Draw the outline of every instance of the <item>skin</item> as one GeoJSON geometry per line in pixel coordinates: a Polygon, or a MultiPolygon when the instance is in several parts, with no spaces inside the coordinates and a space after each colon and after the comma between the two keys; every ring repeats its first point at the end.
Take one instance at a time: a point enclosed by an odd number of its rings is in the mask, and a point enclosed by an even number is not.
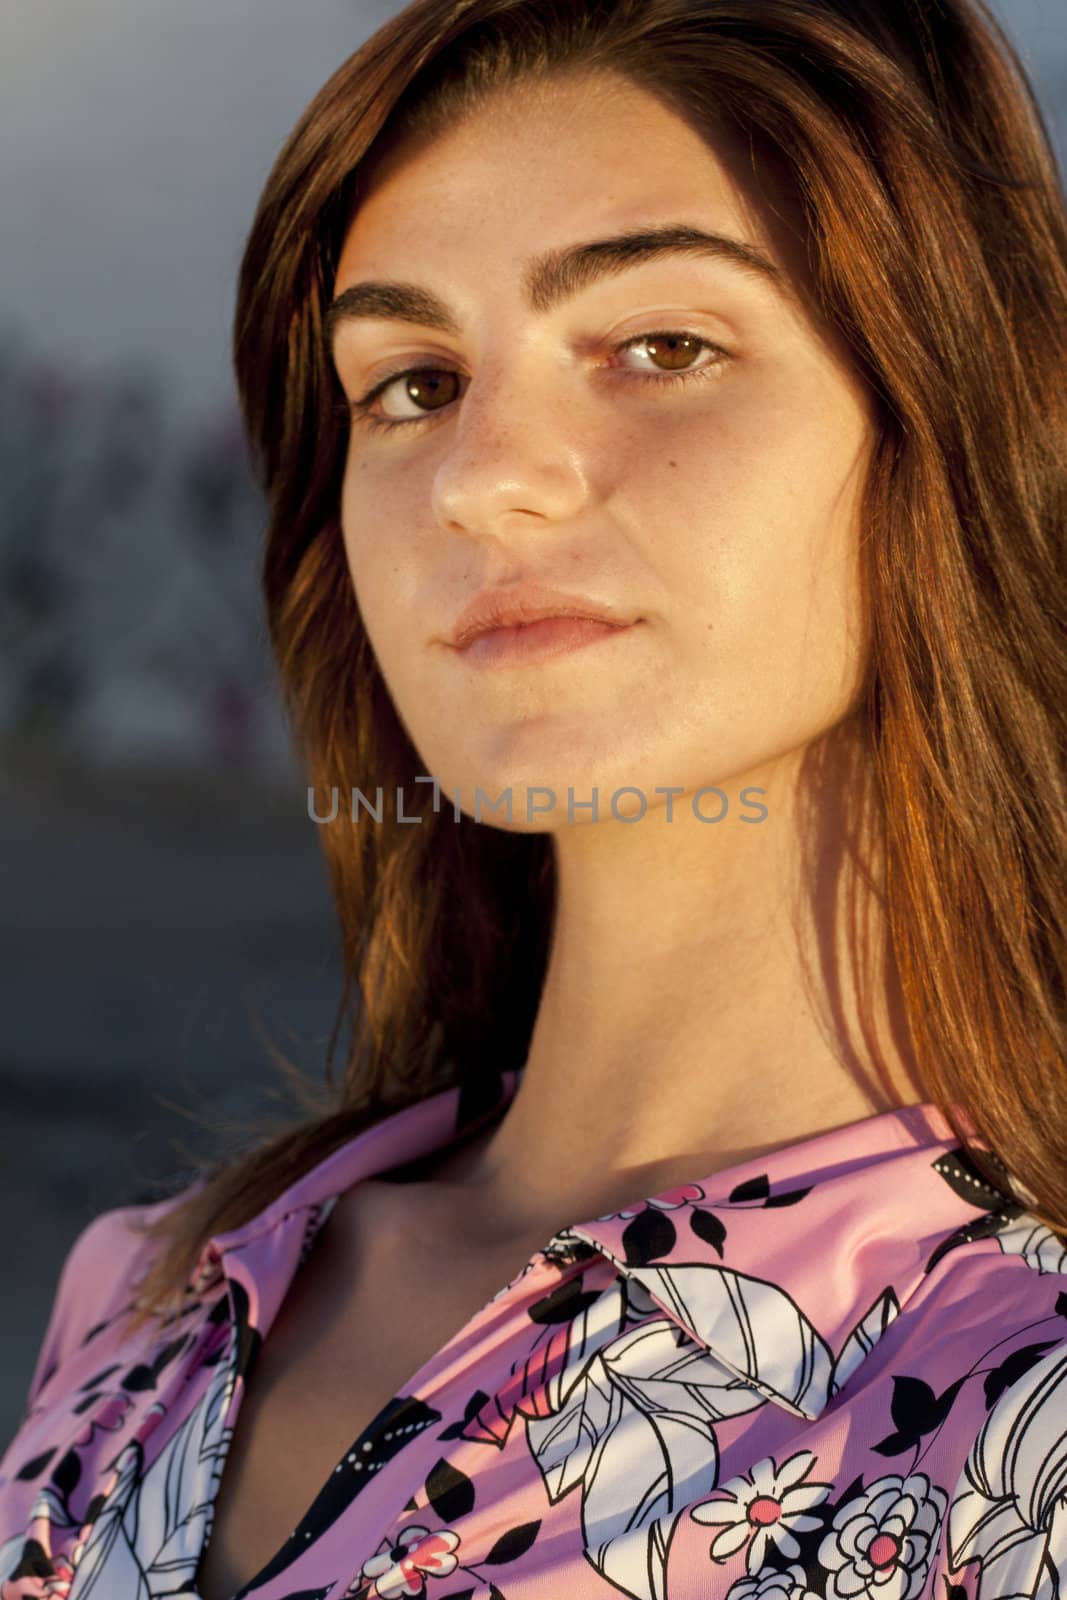
{"type": "MultiPolygon", "coordinates": [[[[350,401],[406,365],[454,368],[462,380],[439,410],[419,409],[400,381],[376,405],[380,415],[429,419],[391,434],[351,426],[340,519],[355,595],[386,683],[427,772],[471,812],[474,790],[514,792],[514,828],[551,832],[560,878],[551,956],[522,1086],[494,1129],[451,1152],[424,1182],[391,1187],[424,1240],[430,1217],[454,1249],[457,1223],[473,1250],[533,1250],[555,1230],[814,1134],[918,1099],[894,969],[883,953],[873,994],[874,1040],[861,1041],[852,989],[857,956],[835,929],[847,882],[836,846],[853,817],[864,769],[856,697],[865,658],[859,580],[859,498],[874,433],[873,407],[838,338],[809,308],[799,241],[760,201],[726,138],[709,145],[655,96],[608,74],[511,88],[436,138],[399,144],[374,168],[344,242],[334,294],[363,279],[413,280],[449,303],[460,334],[378,318],[339,327],[333,358],[350,401]],[[551,661],[506,671],[477,671],[441,639],[480,588],[522,578],[593,596],[643,620],[633,629],[551,661]],[[522,297],[523,263],[544,250],[652,224],[682,221],[758,244],[783,270],[782,284],[754,279],[715,259],[669,255],[603,278],[544,314],[522,297]],[[642,383],[637,374],[679,370],[623,340],[670,330],[696,335],[727,353],[709,382],[642,383]],[[686,798],[708,784],[726,790],[731,810],[717,825],[698,821],[686,798]],[[639,822],[612,818],[607,800],[623,784],[641,788],[649,805],[639,822]],[[829,840],[811,885],[800,868],[812,808],[829,840]],[[549,785],[562,802],[552,814],[525,821],[526,786],[549,785]],[[742,824],[740,791],[759,785],[766,821],[742,824]],[[599,790],[602,814],[565,811],[568,785],[580,801],[599,790]],[[826,760],[814,794],[802,763],[817,748],[826,760]],[[663,785],[680,787],[669,824],[663,785]]],[[[698,345],[691,366],[712,360],[698,345]]]]}

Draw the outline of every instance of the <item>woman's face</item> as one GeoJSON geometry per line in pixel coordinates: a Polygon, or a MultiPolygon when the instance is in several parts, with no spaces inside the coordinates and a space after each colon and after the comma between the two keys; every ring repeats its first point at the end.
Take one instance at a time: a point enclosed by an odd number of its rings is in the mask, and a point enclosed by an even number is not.
{"type": "MultiPolygon", "coordinates": [[[[358,607],[395,707],[428,773],[472,815],[476,786],[492,799],[511,789],[514,828],[558,828],[597,789],[602,819],[615,789],[638,787],[652,808],[667,804],[656,788],[738,787],[839,722],[852,707],[861,669],[857,508],[874,423],[867,393],[782,279],[694,249],[589,254],[578,267],[528,288],[532,262],[618,235],[670,226],[719,234],[755,247],[782,271],[784,259],[732,178],[734,156],[721,144],[714,153],[686,123],[630,81],[605,75],[512,90],[437,138],[398,145],[375,169],[344,242],[333,297],[368,281],[416,286],[422,303],[381,295],[363,301],[375,314],[336,318],[332,341],[337,374],[350,402],[407,368],[431,369],[390,383],[370,405],[379,429],[353,416],[340,515],[358,607]],[[460,613],[479,591],[536,583],[600,602],[634,625],[597,631],[593,641],[549,657],[495,660],[447,642],[460,613]],[[555,808],[527,820],[526,789],[552,789],[555,808]]],[[[483,804],[482,819],[507,825],[483,804]]],[[[587,804],[571,821],[593,820],[587,804]]]]}

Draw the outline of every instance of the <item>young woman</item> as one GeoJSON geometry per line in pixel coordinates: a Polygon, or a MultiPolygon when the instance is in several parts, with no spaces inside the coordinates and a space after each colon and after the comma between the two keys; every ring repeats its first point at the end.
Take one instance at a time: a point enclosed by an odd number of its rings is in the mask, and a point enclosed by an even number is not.
{"type": "Polygon", "coordinates": [[[564,1596],[1002,1600],[1067,1593],[1067,1237],[1064,818],[1067,220],[1057,169],[1022,68],[986,11],[956,0],[416,0],[343,65],[307,109],[269,176],[240,272],[234,353],[243,409],[271,508],[264,578],[271,630],[337,895],[355,1026],[340,1087],[316,1109],[159,1202],[97,1217],[66,1260],[20,1431],[0,1468],[0,1596],[560,1600],[564,1596]]]}

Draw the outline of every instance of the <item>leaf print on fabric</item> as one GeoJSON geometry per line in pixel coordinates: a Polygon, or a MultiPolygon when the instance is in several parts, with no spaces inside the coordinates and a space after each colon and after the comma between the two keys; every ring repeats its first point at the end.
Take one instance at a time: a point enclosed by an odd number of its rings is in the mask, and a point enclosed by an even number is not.
{"type": "Polygon", "coordinates": [[[216,1367],[210,1387],[149,1468],[143,1472],[143,1447],[138,1439],[120,1457],[119,1478],[94,1523],[77,1564],[76,1600],[123,1594],[134,1600],[154,1600],[177,1593],[193,1582],[200,1552],[210,1527],[216,1488],[229,1430],[223,1429],[223,1417],[233,1386],[232,1361],[216,1367]]]}
{"type": "Polygon", "coordinates": [[[638,1202],[630,1208],[614,1213],[605,1214],[595,1220],[604,1222],[629,1219],[635,1217],[649,1209],[666,1210],[678,1209],[693,1202],[705,1199],[705,1189],[697,1183],[687,1183],[674,1189],[638,1202]]]}
{"type": "Polygon", "coordinates": [[[628,1269],[643,1285],[661,1309],[684,1326],[691,1338],[704,1345],[696,1330],[703,1329],[718,1358],[746,1384],[779,1401],[799,1415],[813,1421],[827,1404],[833,1360],[829,1346],[788,1294],[774,1283],[711,1264],[628,1269]],[[755,1338],[754,1323],[764,1330],[762,1339],[755,1338]],[[766,1329],[773,1323],[776,1337],[767,1338],[766,1329]]]}
{"type": "Polygon", "coordinates": [[[474,1507],[476,1495],[475,1486],[471,1478],[447,1461],[440,1459],[428,1474],[424,1488],[428,1502],[443,1521],[450,1522],[469,1514],[474,1507]]]}
{"type": "Polygon", "coordinates": [[[582,1367],[580,1380],[569,1385],[560,1410],[547,1416],[526,1418],[527,1439],[553,1503],[580,1486],[583,1545],[590,1562],[619,1590],[645,1600],[660,1600],[664,1593],[666,1557],[672,1526],[684,1506],[714,1487],[718,1470],[714,1422],[760,1408],[766,1402],[699,1345],[679,1338],[678,1328],[663,1317],[638,1324],[605,1345],[582,1367]]]}
{"type": "Polygon", "coordinates": [[[526,1554],[535,1541],[541,1526],[541,1519],[536,1519],[505,1531],[478,1564],[499,1565],[511,1562],[526,1554]]]}
{"type": "Polygon", "coordinates": [[[90,1595],[102,1600],[121,1594],[124,1600],[153,1600],[141,1563],[137,1560],[124,1527],[124,1520],[131,1506],[135,1507],[143,1463],[143,1446],[136,1440],[124,1448],[116,1464],[117,1477],[106,1504],[94,1523],[90,1535],[75,1567],[75,1585],[71,1586],[78,1600],[89,1600],[90,1595]]]}
{"type": "Polygon", "coordinates": [[[676,1244],[677,1234],[673,1222],[665,1213],[652,1209],[640,1213],[629,1222],[622,1235],[623,1263],[627,1268],[641,1266],[670,1254],[676,1244]]]}
{"type": "Polygon", "coordinates": [[[888,1286],[876,1300],[847,1337],[834,1362],[829,1383],[829,1395],[833,1397],[872,1350],[900,1311],[899,1302],[893,1286],[888,1286]]]}
{"type": "Polygon", "coordinates": [[[837,1508],[831,1527],[819,1546],[819,1562],[826,1572],[826,1600],[857,1600],[861,1596],[877,1596],[879,1600],[913,1600],[923,1594],[936,1549],[937,1538],[948,1503],[948,1495],[920,1472],[904,1477],[893,1475],[881,1477],[837,1508]]]}
{"type": "Polygon", "coordinates": [[[991,1408],[1005,1391],[1038,1362],[1044,1353],[1056,1346],[1057,1341],[1043,1341],[1016,1349],[997,1366],[986,1374],[983,1389],[987,1408],[991,1408]]]}
{"type": "Polygon", "coordinates": [[[599,1292],[584,1291],[581,1270],[529,1307],[526,1314],[537,1331],[529,1355],[513,1364],[511,1375],[492,1397],[485,1397],[474,1413],[468,1407],[458,1433],[453,1425],[442,1435],[490,1445],[499,1451],[505,1446],[516,1414],[544,1417],[562,1408],[572,1387],[579,1382],[589,1356],[626,1325],[630,1312],[629,1285],[621,1277],[599,1292]]]}
{"type": "Polygon", "coordinates": [[[720,1217],[712,1211],[694,1207],[689,1214],[689,1225],[691,1230],[700,1241],[714,1249],[721,1260],[723,1256],[726,1237],[726,1228],[720,1217]]]}
{"type": "Polygon", "coordinates": [[[824,1526],[824,1518],[810,1515],[812,1509],[824,1503],[832,1490],[833,1484],[803,1481],[815,1463],[814,1454],[804,1450],[788,1458],[779,1469],[770,1456],[755,1463],[749,1473],[735,1476],[718,1486],[717,1497],[692,1508],[690,1514],[695,1522],[724,1528],[712,1541],[708,1553],[713,1561],[724,1563],[747,1544],[746,1566],[749,1577],[757,1573],[764,1563],[769,1546],[790,1562],[802,1553],[796,1534],[810,1533],[824,1526]]]}
{"type": "MultiPolygon", "coordinates": [[[[983,1424],[970,1452],[952,1500],[948,1518],[948,1556],[954,1573],[974,1562],[979,1565],[974,1600],[1001,1600],[1004,1596],[1034,1595],[1046,1557],[1052,1520],[1067,1491],[1067,1356],[1062,1347],[1039,1360],[1005,1392],[983,1424]]],[[[1057,1588],[1039,1591],[1056,1595],[1057,1588]]]]}
{"type": "Polygon", "coordinates": [[[998,1235],[998,1243],[1004,1254],[1021,1256],[1028,1266],[1039,1274],[1067,1274],[1067,1250],[1050,1229],[1028,1217],[1024,1218],[998,1235]]]}
{"type": "Polygon", "coordinates": [[[966,1379],[966,1374],[954,1380],[939,1396],[923,1379],[909,1375],[894,1375],[891,1414],[897,1430],[871,1446],[874,1451],[886,1456],[898,1455],[917,1447],[923,1435],[940,1429],[966,1379]]]}
{"type": "Polygon", "coordinates": [[[763,1173],[736,1186],[730,1193],[729,1200],[732,1205],[754,1204],[759,1207],[774,1208],[794,1205],[805,1198],[811,1191],[811,1186],[771,1194],[768,1175],[763,1173]]]}

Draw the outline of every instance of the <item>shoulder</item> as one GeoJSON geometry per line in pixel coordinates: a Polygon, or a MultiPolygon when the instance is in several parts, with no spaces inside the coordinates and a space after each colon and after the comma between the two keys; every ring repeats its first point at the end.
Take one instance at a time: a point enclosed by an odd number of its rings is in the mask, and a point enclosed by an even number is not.
{"type": "Polygon", "coordinates": [[[60,1365],[98,1329],[113,1319],[129,1304],[152,1255],[153,1245],[142,1229],[176,1207],[198,1187],[203,1179],[197,1178],[172,1195],[156,1202],[124,1205],[99,1214],[88,1223],[76,1237],[62,1263],[47,1324],[30,1383],[28,1405],[32,1407],[41,1389],[60,1365]]]}

